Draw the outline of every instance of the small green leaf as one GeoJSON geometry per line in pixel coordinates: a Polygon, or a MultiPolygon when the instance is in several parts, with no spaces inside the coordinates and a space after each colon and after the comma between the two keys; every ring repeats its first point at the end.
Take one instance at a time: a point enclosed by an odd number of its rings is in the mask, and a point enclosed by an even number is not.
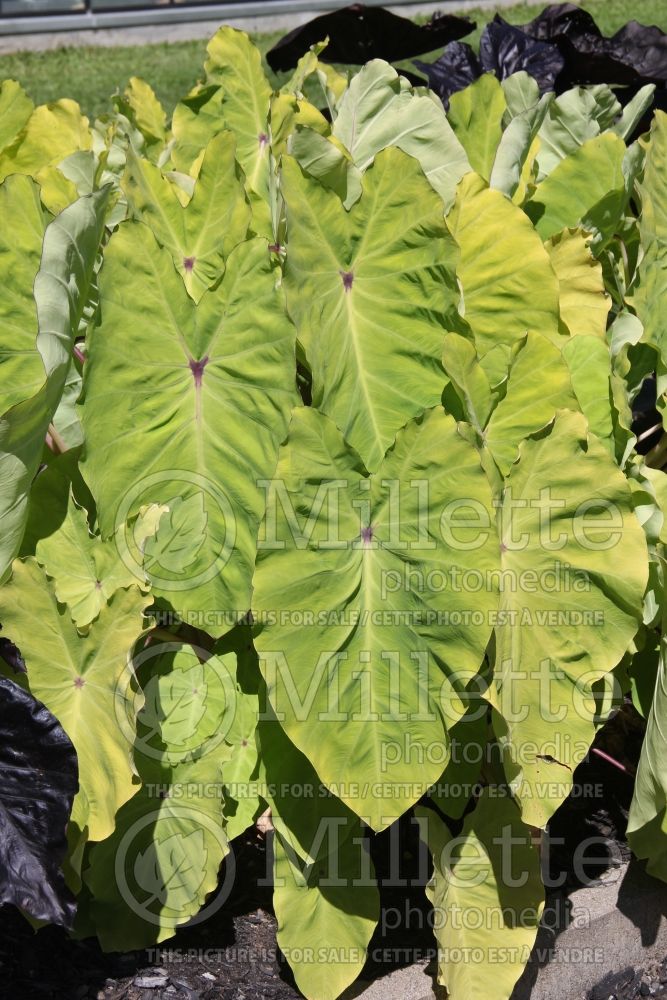
{"type": "Polygon", "coordinates": [[[56,596],[59,602],[68,606],[75,624],[80,628],[87,626],[96,618],[117,590],[142,583],[147,590],[146,581],[140,579],[124,564],[114,541],[105,542],[92,536],[89,530],[86,512],[70,498],[66,517],[58,530],[37,542],[35,557],[53,580],[56,596]]]}
{"type": "Polygon", "coordinates": [[[159,243],[168,249],[191,297],[199,302],[205,290],[218,281],[224,269],[224,260],[234,247],[244,239],[250,219],[250,209],[245,199],[243,180],[234,158],[236,143],[234,135],[225,130],[211,140],[206,148],[192,197],[186,206],[182,206],[173,186],[155,165],[129,151],[123,186],[132,214],[151,228],[159,243]]]}
{"type": "Polygon", "coordinates": [[[543,336],[530,332],[523,343],[518,345],[513,355],[505,394],[494,410],[484,436],[484,441],[503,475],[507,475],[518,454],[519,445],[530,435],[551,421],[558,409],[577,408],[571,385],[569,370],[558,348],[543,336]]]}

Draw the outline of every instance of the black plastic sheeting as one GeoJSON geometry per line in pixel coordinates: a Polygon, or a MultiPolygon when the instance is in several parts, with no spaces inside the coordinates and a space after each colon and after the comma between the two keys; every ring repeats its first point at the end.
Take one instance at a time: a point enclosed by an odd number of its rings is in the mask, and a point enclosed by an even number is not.
{"type": "Polygon", "coordinates": [[[435,16],[422,27],[379,7],[351,6],[317,17],[283,37],[267,54],[267,61],[274,71],[291,69],[312,45],[329,37],[329,44],[320,57],[329,62],[358,65],[377,57],[393,63],[444,48],[443,53],[433,64],[414,59],[414,64],[427,80],[407,74],[411,82],[426,82],[447,103],[451,94],[467,86],[485,72],[493,72],[500,80],[522,69],[535,78],[542,93],[554,90],[559,93],[576,85],[600,83],[626,88],[617,95],[623,101],[632,97],[639,87],[647,83],[657,84],[656,103],[660,106],[667,102],[667,34],[658,28],[630,21],[610,38],[602,35],[591,14],[568,2],[549,6],[532,21],[520,26],[511,25],[498,15],[485,27],[480,42],[479,56],[462,38],[475,28],[474,23],[454,15],[435,16]]]}
{"type": "Polygon", "coordinates": [[[46,707],[9,679],[0,676],[0,903],[12,903],[36,919],[71,927],[76,909],[74,898],[66,886],[60,866],[67,852],[66,829],[78,783],[78,765],[74,747],[58,722],[46,707]]]}
{"type": "Polygon", "coordinates": [[[592,83],[625,84],[664,83],[667,79],[667,35],[655,26],[644,26],[632,20],[610,38],[603,36],[591,15],[569,3],[551,5],[521,29],[530,37],[550,44],[560,51],[564,59],[564,68],[559,81],[559,90],[577,84],[592,83]]]}
{"type": "Polygon", "coordinates": [[[320,57],[323,61],[361,65],[372,59],[379,58],[393,62],[430,52],[464,36],[474,29],[475,24],[467,19],[453,15],[434,16],[428,23],[421,25],[379,7],[369,7],[357,4],[319,16],[283,36],[267,54],[267,62],[273,71],[283,71],[293,68],[310,47],[328,37],[330,41],[320,57]]]}

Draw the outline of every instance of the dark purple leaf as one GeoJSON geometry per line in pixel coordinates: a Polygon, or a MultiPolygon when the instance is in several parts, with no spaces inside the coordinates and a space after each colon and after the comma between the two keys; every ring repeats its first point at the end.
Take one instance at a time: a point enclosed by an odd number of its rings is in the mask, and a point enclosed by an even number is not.
{"type": "Polygon", "coordinates": [[[419,25],[382,8],[356,4],[317,17],[288,33],[266,54],[267,62],[273,71],[291,70],[311,46],[329,37],[329,44],[320,57],[325,61],[361,65],[374,58],[380,58],[392,62],[429,52],[466,35],[475,28],[474,23],[465,18],[449,15],[435,16],[427,24],[419,25]]]}
{"type": "Polygon", "coordinates": [[[471,46],[454,40],[445,49],[444,53],[433,63],[426,63],[416,59],[413,64],[427,76],[429,86],[441,99],[446,107],[452,94],[463,89],[479,77],[482,71],[478,60],[471,46]]]}
{"type": "Polygon", "coordinates": [[[556,80],[564,68],[564,59],[557,46],[532,38],[519,28],[509,24],[497,15],[485,28],[480,41],[480,62],[484,71],[493,73],[501,80],[519,71],[525,71],[537,81],[541,93],[554,90],[556,80]]]}
{"type": "MultiPolygon", "coordinates": [[[[521,26],[510,25],[498,15],[484,30],[480,43],[479,63],[470,47],[456,42],[449,45],[441,57],[431,65],[415,60],[415,65],[427,75],[431,87],[447,103],[450,95],[468,85],[484,71],[494,72],[501,80],[522,69],[534,77],[543,93],[549,90],[560,92],[573,86],[600,83],[625,87],[618,95],[622,102],[629,100],[643,84],[653,82],[659,85],[667,83],[667,34],[654,26],[647,27],[631,20],[611,38],[603,37],[591,14],[570,3],[550,5],[530,22],[521,26]]],[[[661,105],[661,91],[657,91],[655,105],[661,105]]]]}
{"type": "Polygon", "coordinates": [[[24,910],[34,918],[71,927],[75,912],[75,902],[65,883],[60,867],[67,850],[66,829],[78,783],[78,765],[74,747],[58,722],[46,707],[9,679],[0,677],[0,903],[11,903],[24,910]]]}

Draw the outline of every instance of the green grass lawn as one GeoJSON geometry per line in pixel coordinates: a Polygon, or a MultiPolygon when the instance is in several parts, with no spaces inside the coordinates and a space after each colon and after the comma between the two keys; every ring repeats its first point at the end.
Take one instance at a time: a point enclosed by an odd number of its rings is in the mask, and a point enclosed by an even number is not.
{"type": "MultiPolygon", "coordinates": [[[[93,117],[109,108],[109,94],[124,88],[130,75],[139,75],[151,83],[166,108],[170,110],[199,78],[204,58],[206,40],[177,43],[108,48],[90,47],[74,47],[42,52],[22,52],[0,56],[0,79],[11,78],[18,80],[38,104],[66,96],[77,100],[86,114],[93,117]]],[[[655,24],[667,31],[667,3],[663,0],[589,0],[581,5],[591,12],[604,33],[611,34],[631,18],[647,24],[655,24]]],[[[500,12],[506,19],[520,24],[536,15],[546,4],[517,4],[500,12]]],[[[493,10],[467,10],[466,15],[477,22],[477,30],[465,39],[476,46],[483,26],[493,17],[493,10]]],[[[282,33],[256,35],[254,40],[263,52],[269,49],[282,33]]]]}

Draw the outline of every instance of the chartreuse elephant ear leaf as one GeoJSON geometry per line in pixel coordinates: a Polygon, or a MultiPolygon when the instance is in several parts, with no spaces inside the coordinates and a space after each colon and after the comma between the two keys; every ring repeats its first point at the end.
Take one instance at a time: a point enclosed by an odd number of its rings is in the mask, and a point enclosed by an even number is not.
{"type": "Polygon", "coordinates": [[[39,389],[31,396],[15,404],[0,417],[0,476],[3,486],[0,498],[0,512],[3,528],[0,544],[0,578],[4,575],[19,549],[27,517],[28,495],[42,455],[46,433],[60,402],[70,367],[72,346],[89,301],[94,283],[96,262],[102,237],[109,188],[80,199],[51,222],[45,231],[40,268],[34,283],[38,325],[37,346],[44,368],[44,379],[39,389]]]}
{"type": "Polygon", "coordinates": [[[356,978],[365,964],[367,947],[379,919],[380,903],[372,865],[363,839],[361,824],[357,821],[356,830],[338,842],[336,826],[331,828],[334,838],[330,851],[314,864],[306,864],[278,832],[274,837],[274,882],[273,905],[278,923],[277,940],[279,947],[290,963],[297,985],[305,997],[315,1000],[335,1000],[356,978]]]}
{"type": "MultiPolygon", "coordinates": [[[[117,814],[115,828],[107,839],[93,847],[88,856],[89,865],[84,871],[84,880],[92,898],[84,901],[104,950],[117,950],[150,946],[173,936],[177,927],[196,915],[219,883],[219,867],[230,848],[223,829],[221,760],[225,755],[224,748],[216,754],[166,768],[142,769],[143,787],[117,814]]],[[[213,903],[199,915],[202,920],[216,908],[213,903]]]]}
{"type": "Polygon", "coordinates": [[[578,151],[587,140],[592,139],[611,128],[621,111],[621,105],[611,89],[604,84],[588,87],[574,87],[555,97],[551,103],[546,117],[539,131],[539,142],[538,163],[540,180],[547,176],[562,161],[578,151]]]}
{"type": "Polygon", "coordinates": [[[364,171],[380,151],[394,146],[417,159],[430,185],[438,194],[448,209],[452,203],[457,183],[471,168],[466,152],[453,130],[438,99],[429,95],[415,94],[407,80],[399,75],[394,68],[382,60],[375,59],[366,64],[353,78],[339,102],[332,132],[334,138],[344,145],[356,167],[364,171]]]}
{"type": "Polygon", "coordinates": [[[477,175],[469,174],[459,184],[455,205],[447,217],[447,223],[460,249],[457,274],[462,294],[462,312],[471,329],[480,358],[499,344],[510,345],[523,338],[527,332],[538,332],[551,339],[559,338],[559,285],[543,243],[524,213],[499,191],[489,189],[477,175]]]}
{"type": "Polygon", "coordinates": [[[479,693],[472,697],[467,711],[451,729],[451,756],[437,783],[430,788],[428,794],[429,800],[435,804],[442,813],[452,820],[460,820],[467,811],[473,794],[481,787],[482,771],[489,732],[488,703],[483,695],[483,685],[479,684],[479,693]]]}
{"type": "Polygon", "coordinates": [[[564,408],[576,408],[576,400],[573,393],[568,368],[558,348],[545,337],[537,333],[529,333],[523,342],[517,344],[513,352],[505,394],[494,409],[483,437],[486,445],[503,475],[507,475],[517,456],[519,446],[526,437],[547,424],[554,417],[556,410],[564,408]]]}
{"type": "Polygon", "coordinates": [[[2,407],[6,409],[36,393],[43,383],[45,376],[44,363],[36,347],[37,313],[32,288],[39,268],[45,228],[50,218],[41,205],[39,185],[27,176],[16,175],[7,178],[0,186],[0,217],[4,220],[0,233],[0,267],[5,278],[4,292],[0,300],[0,377],[2,381],[2,407]]]}
{"type": "Polygon", "coordinates": [[[0,83],[0,151],[6,148],[17,136],[28,120],[34,108],[32,101],[18,82],[9,78],[0,83]]]}
{"type": "Polygon", "coordinates": [[[667,355],[667,337],[665,332],[664,317],[661,304],[667,294],[667,244],[654,240],[648,244],[633,280],[633,284],[626,302],[633,308],[643,327],[642,342],[655,346],[663,360],[667,355]]]}
{"type": "Polygon", "coordinates": [[[544,892],[540,875],[539,847],[531,842],[531,831],[522,821],[516,805],[502,786],[490,785],[484,789],[474,809],[466,815],[460,835],[454,836],[444,821],[432,810],[420,806],[417,811],[421,833],[432,854],[434,871],[426,892],[435,910],[434,923],[438,949],[438,982],[445,986],[450,1000],[464,1000],[476,996],[508,1000],[529,956],[536,938],[543,906],[544,892]]]}
{"type": "Polygon", "coordinates": [[[221,113],[225,124],[237,137],[237,157],[246,177],[246,187],[251,198],[257,222],[260,226],[269,221],[268,207],[270,151],[269,147],[270,131],[268,122],[272,91],[261,65],[261,55],[245,33],[228,27],[221,27],[208,43],[205,67],[207,82],[220,86],[222,95],[221,113]]]}
{"type": "Polygon", "coordinates": [[[221,642],[219,656],[187,644],[164,642],[149,645],[135,655],[133,663],[146,696],[138,717],[134,757],[142,788],[118,813],[113,834],[90,851],[84,880],[91,895],[86,907],[105,950],[123,950],[157,943],[175,934],[176,928],[198,914],[201,920],[224,904],[234,871],[233,864],[227,871],[218,895],[207,898],[219,884],[219,868],[229,851],[229,828],[226,815],[226,778],[223,770],[235,762],[250,711],[256,711],[256,700],[239,688],[240,634],[233,643],[221,642]]]}
{"type": "Polygon", "coordinates": [[[181,203],[172,184],[153,163],[128,150],[128,164],[123,183],[131,213],[150,227],[159,243],[168,249],[191,297],[197,302],[206,290],[221,277],[226,256],[245,237],[250,219],[250,209],[245,196],[242,176],[235,160],[236,138],[230,131],[223,131],[208,143],[196,182],[193,196],[185,207],[181,203]]]}
{"type": "MultiPolygon", "coordinates": [[[[569,369],[572,386],[580,408],[586,417],[591,431],[607,448],[612,457],[616,457],[615,430],[615,413],[612,395],[610,350],[605,340],[600,339],[596,336],[578,336],[570,339],[565,345],[562,353],[569,369]]],[[[623,457],[618,456],[620,462],[623,457]]]]}
{"type": "Polygon", "coordinates": [[[303,860],[313,864],[331,848],[327,838],[331,827],[335,827],[337,837],[341,840],[358,828],[358,821],[353,812],[322,783],[309,759],[293,744],[267,703],[257,727],[257,741],[260,751],[260,782],[263,793],[271,808],[274,827],[284,840],[303,860]],[[308,795],[308,809],[304,808],[303,795],[308,795]]]}
{"type": "Polygon", "coordinates": [[[319,133],[313,128],[299,128],[290,138],[289,148],[291,154],[306,174],[317,180],[326,188],[335,192],[347,210],[357,202],[362,192],[362,174],[342,145],[332,137],[319,133]]]}
{"type": "Polygon", "coordinates": [[[65,521],[71,495],[79,506],[85,506],[88,511],[94,511],[94,502],[82,478],[78,465],[81,455],[81,448],[73,448],[60,455],[54,455],[40,472],[33,482],[30,493],[27,522],[19,553],[21,557],[35,554],[36,547],[39,542],[58,530],[65,521]]]}
{"type": "Polygon", "coordinates": [[[87,118],[82,115],[78,104],[74,100],[62,99],[52,103],[38,106],[32,113],[15,139],[0,152],[0,180],[14,173],[27,174],[37,178],[42,169],[59,163],[69,155],[77,151],[91,149],[92,141],[87,118]]]}
{"type": "MultiPolygon", "coordinates": [[[[648,717],[646,734],[642,747],[628,823],[628,839],[634,853],[640,858],[648,860],[647,869],[653,875],[667,882],[667,776],[666,772],[667,744],[665,733],[665,721],[667,717],[667,641],[665,627],[667,616],[663,603],[659,663],[652,703],[648,717]]],[[[666,567],[662,558],[661,565],[663,575],[666,567]]]]}
{"type": "Polygon", "coordinates": [[[287,445],[282,449],[260,539],[254,586],[253,612],[259,624],[255,641],[273,710],[291,741],[310,760],[321,780],[376,831],[382,829],[414,803],[441,773],[448,746],[447,730],[466,710],[465,686],[479,669],[490,633],[489,616],[498,603],[492,577],[499,565],[498,540],[491,528],[492,497],[475,448],[459,434],[454,420],[437,407],[409,423],[372,477],[329,419],[311,408],[294,411],[287,445]],[[409,735],[412,744],[443,749],[416,774],[402,742],[409,735]]]}
{"type": "Polygon", "coordinates": [[[20,648],[27,665],[30,690],[57,718],[76,749],[79,763],[79,789],[72,812],[72,821],[94,841],[108,837],[114,828],[117,811],[137,790],[132,759],[133,728],[140,700],[134,690],[135,681],[130,662],[131,648],[142,632],[144,607],[150,602],[135,587],[119,591],[113,596],[84,636],[78,632],[67,609],[58,603],[54,592],[44,573],[34,560],[14,562],[12,579],[3,587],[0,597],[0,616],[4,633],[20,648]]]}
{"type": "Polygon", "coordinates": [[[91,338],[85,369],[83,420],[86,436],[86,459],[81,468],[96,500],[102,537],[109,538],[145,504],[158,503],[170,508],[142,554],[127,537],[123,557],[141,573],[143,564],[156,592],[164,595],[177,610],[201,611],[208,608],[245,614],[250,604],[250,586],[258,525],[263,513],[264,491],[257,481],[271,475],[295,396],[294,336],[270,262],[267,242],[257,237],[231,251],[222,281],[194,305],[174,268],[170,252],[159,247],[148,227],[129,221],[112,238],[106,252],[101,281],[104,306],[101,326],[91,338]],[[121,434],[128,447],[116,446],[121,434]]]}
{"type": "Polygon", "coordinates": [[[664,360],[667,354],[663,306],[667,292],[667,184],[665,177],[667,166],[667,114],[658,110],[652,123],[648,141],[645,145],[645,160],[643,177],[639,187],[641,202],[641,212],[639,226],[643,254],[635,275],[628,302],[636,312],[644,328],[643,339],[648,343],[655,345],[664,360]]]}
{"type": "Polygon", "coordinates": [[[559,283],[559,294],[560,316],[566,332],[572,336],[581,335],[605,338],[607,319],[612,301],[605,291],[601,264],[593,257],[588,245],[590,238],[580,229],[566,229],[546,240],[545,247],[559,283]]]}
{"type": "MultiPolygon", "coordinates": [[[[443,353],[443,367],[462,408],[460,415],[462,419],[468,421],[481,437],[492,412],[497,402],[497,395],[493,392],[486,373],[479,362],[474,344],[463,336],[455,333],[445,335],[443,353]]],[[[454,406],[450,395],[446,393],[445,400],[453,415],[458,415],[458,406],[454,406]]]]}
{"type": "Polygon", "coordinates": [[[520,204],[523,199],[525,186],[532,177],[533,161],[540,143],[536,137],[554,95],[548,93],[541,97],[537,83],[523,70],[502,80],[502,86],[507,106],[503,119],[504,128],[494,156],[489,182],[491,187],[499,190],[520,204]]]}
{"type": "Polygon", "coordinates": [[[538,186],[524,208],[542,239],[547,240],[564,229],[580,226],[593,234],[596,248],[605,244],[613,237],[627,200],[623,164],[627,149],[623,140],[612,132],[608,132],[587,141],[569,156],[562,160],[538,186]]]}
{"type": "MultiPolygon", "coordinates": [[[[470,423],[478,433],[478,444],[492,457],[502,476],[506,476],[517,456],[519,446],[526,437],[548,424],[558,409],[578,407],[571,385],[569,369],[558,347],[538,333],[530,333],[514,345],[509,355],[509,368],[502,395],[491,389],[486,372],[477,360],[474,345],[458,334],[447,334],[442,362],[462,407],[461,417],[470,423]]],[[[457,413],[446,391],[444,398],[445,405],[457,413]]]]}
{"type": "Polygon", "coordinates": [[[441,360],[443,336],[454,319],[457,294],[454,272],[457,251],[443,219],[440,199],[428,186],[416,160],[393,148],[380,153],[363,177],[363,196],[347,213],[336,194],[304,174],[289,156],[283,159],[282,189],[286,204],[289,248],[286,261],[285,282],[288,307],[313,376],[313,404],[335,421],[369,470],[375,471],[403,423],[440,400],[444,381],[441,360]]]}
{"type": "Polygon", "coordinates": [[[469,86],[451,95],[447,117],[459,141],[465,150],[472,169],[487,182],[490,180],[495,157],[503,132],[502,121],[507,109],[503,88],[495,75],[491,73],[485,73],[469,86]]]}
{"type": "Polygon", "coordinates": [[[257,779],[260,767],[259,757],[258,724],[260,713],[259,689],[261,684],[257,655],[252,643],[250,624],[243,622],[232,629],[216,643],[214,648],[217,659],[228,666],[228,676],[232,677],[233,683],[227,686],[229,691],[228,702],[233,704],[233,712],[227,711],[218,732],[223,734],[226,745],[231,748],[230,756],[221,763],[224,800],[224,828],[228,839],[232,840],[251,826],[262,808],[257,779]],[[236,664],[233,673],[229,665],[232,658],[236,664]]]}
{"type": "Polygon", "coordinates": [[[150,84],[140,77],[132,76],[121,97],[115,99],[116,105],[140,132],[145,142],[145,154],[153,160],[163,149],[167,138],[167,115],[150,84]]]}
{"type": "Polygon", "coordinates": [[[495,629],[496,650],[494,727],[505,752],[505,771],[520,804],[525,823],[542,828],[570,791],[573,770],[586,754],[600,718],[593,686],[618,664],[639,627],[648,572],[646,538],[634,512],[630,487],[603,444],[589,433],[584,416],[563,410],[546,430],[524,441],[508,476],[499,513],[501,575],[500,616],[495,629]]]}
{"type": "Polygon", "coordinates": [[[642,245],[647,249],[653,242],[663,246],[667,243],[667,180],[665,176],[665,166],[667,162],[667,113],[657,110],[651,125],[648,141],[642,140],[645,150],[643,177],[639,186],[639,193],[641,200],[641,214],[639,223],[642,245]]]}
{"type": "Polygon", "coordinates": [[[170,165],[183,174],[195,176],[201,163],[203,152],[209,141],[227,127],[221,110],[224,96],[221,87],[216,84],[199,83],[176,105],[172,118],[172,140],[170,165]]]}

